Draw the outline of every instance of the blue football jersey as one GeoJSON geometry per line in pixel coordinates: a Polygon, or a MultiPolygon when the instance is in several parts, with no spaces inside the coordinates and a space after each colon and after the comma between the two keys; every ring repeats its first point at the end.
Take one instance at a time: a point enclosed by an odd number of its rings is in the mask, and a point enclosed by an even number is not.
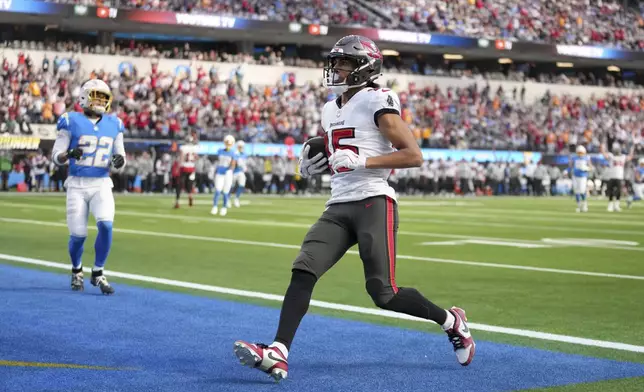
{"type": "Polygon", "coordinates": [[[644,183],[644,168],[642,167],[638,167],[637,166],[636,171],[639,175],[639,180],[637,179],[638,177],[636,176],[635,178],[637,183],[644,183]]]}
{"type": "Polygon", "coordinates": [[[236,166],[234,170],[234,173],[246,172],[247,166],[247,161],[248,157],[246,154],[237,152],[235,159],[236,159],[236,166]]]}
{"type": "Polygon", "coordinates": [[[232,163],[236,159],[236,154],[233,149],[229,149],[221,148],[218,152],[218,161],[216,171],[217,174],[225,174],[229,170],[232,163]]]}
{"type": "Polygon", "coordinates": [[[83,153],[81,159],[69,159],[69,173],[72,176],[83,177],[108,177],[110,172],[110,164],[113,151],[114,142],[119,134],[123,132],[124,127],[122,122],[118,117],[111,115],[103,115],[100,121],[95,124],[82,113],[74,112],[67,112],[60,117],[57,124],[57,130],[62,131],[68,131],[70,138],[70,149],[78,147],[82,149],[83,153]]]}
{"type": "Polygon", "coordinates": [[[583,157],[575,156],[572,158],[573,166],[573,177],[588,177],[588,172],[590,168],[590,159],[587,155],[583,157]]]}

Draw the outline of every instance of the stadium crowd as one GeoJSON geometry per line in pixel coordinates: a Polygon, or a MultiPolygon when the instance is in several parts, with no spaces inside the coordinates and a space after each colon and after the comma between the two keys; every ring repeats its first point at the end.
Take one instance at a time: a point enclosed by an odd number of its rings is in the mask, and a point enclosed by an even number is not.
{"type": "MultiPolygon", "coordinates": [[[[243,88],[244,66],[240,65],[232,75],[219,75],[216,69],[198,69],[195,80],[157,71],[153,66],[151,74],[141,75],[135,69],[118,74],[100,70],[86,76],[80,69],[80,60],[76,57],[62,68],[56,59],[45,58],[41,64],[35,64],[24,52],[16,59],[2,59],[0,74],[0,133],[30,133],[32,124],[53,124],[66,110],[79,110],[75,103],[82,82],[89,77],[97,77],[106,81],[114,91],[113,112],[124,121],[127,137],[143,138],[180,139],[189,131],[196,130],[201,140],[221,140],[225,134],[232,134],[239,140],[258,142],[282,142],[290,136],[298,143],[319,133],[319,109],[323,103],[333,98],[322,86],[311,84],[298,85],[295,74],[285,74],[282,80],[265,86],[251,86],[247,90],[243,88]]],[[[475,86],[442,90],[437,87],[418,88],[413,85],[401,86],[394,83],[389,87],[398,91],[403,109],[402,115],[422,147],[462,149],[501,149],[558,152],[578,143],[586,144],[590,152],[597,152],[601,140],[607,136],[623,142],[633,139],[640,145],[644,123],[644,94],[631,92],[620,95],[593,96],[585,101],[578,97],[546,94],[535,102],[527,102],[523,90],[515,88],[511,91],[491,90],[490,86],[479,89],[475,86]]]]}
{"type": "Polygon", "coordinates": [[[355,0],[351,1],[329,0],[245,0],[241,1],[217,0],[54,0],[58,2],[81,4],[98,4],[122,8],[152,9],[239,16],[247,18],[331,25],[362,25],[381,28],[393,28],[437,32],[448,34],[494,38],[505,37],[515,40],[582,45],[598,45],[631,49],[644,49],[644,29],[643,5],[629,6],[633,2],[612,0],[601,1],[577,0],[560,1],[518,0],[461,0],[429,2],[425,0],[355,0]]]}
{"type": "MultiPolygon", "coordinates": [[[[44,50],[65,53],[91,54],[153,58],[178,59],[227,63],[238,63],[283,66],[290,66],[322,69],[324,61],[283,54],[286,49],[282,46],[265,47],[263,53],[255,56],[245,53],[230,53],[226,50],[209,48],[210,44],[188,43],[176,44],[172,42],[159,43],[133,40],[117,40],[110,46],[93,45],[83,42],[60,37],[47,41],[33,41],[19,40],[0,42],[1,46],[18,50],[44,50]]],[[[613,87],[636,87],[635,81],[621,79],[618,74],[605,73],[599,76],[590,71],[578,70],[574,72],[557,73],[539,72],[534,63],[513,64],[504,69],[491,69],[479,70],[475,64],[461,63],[459,67],[448,61],[430,63],[424,58],[391,57],[385,56],[383,65],[386,72],[460,78],[469,78],[474,77],[492,80],[525,82],[530,81],[542,83],[576,85],[591,85],[613,87]]]]}

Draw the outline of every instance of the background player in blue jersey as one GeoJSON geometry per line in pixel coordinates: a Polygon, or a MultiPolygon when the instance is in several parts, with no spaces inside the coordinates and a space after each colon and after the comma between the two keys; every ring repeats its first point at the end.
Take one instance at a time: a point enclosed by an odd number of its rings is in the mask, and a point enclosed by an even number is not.
{"type": "Polygon", "coordinates": [[[247,162],[248,156],[244,152],[245,142],[240,140],[237,144],[236,165],[233,174],[234,185],[237,185],[236,192],[234,202],[234,207],[240,207],[240,198],[245,189],[246,181],[247,162]]]}
{"type": "Polygon", "coordinates": [[[573,184],[573,189],[577,204],[576,212],[588,212],[587,199],[587,191],[588,173],[590,169],[590,159],[587,155],[585,147],[579,144],[576,149],[576,156],[572,157],[571,164],[571,168],[573,184]]]}
{"type": "Polygon", "coordinates": [[[112,227],[115,211],[114,199],[112,193],[113,184],[109,175],[111,166],[120,169],[125,165],[125,152],[123,140],[123,123],[115,116],[107,114],[112,101],[112,95],[110,89],[104,81],[95,79],[87,82],[83,85],[79,100],[84,113],[68,112],[60,117],[57,125],[58,133],[52,152],[53,161],[58,165],[63,165],[69,162],[69,176],[65,183],[67,194],[67,222],[70,234],[68,246],[72,265],[72,273],[71,288],[76,291],[84,289],[82,266],[83,245],[87,236],[87,225],[89,211],[94,216],[97,223],[98,233],[95,243],[95,262],[92,271],[91,284],[99,287],[103,294],[113,294],[114,290],[102,273],[112,244],[112,227]]]}
{"type": "Polygon", "coordinates": [[[635,168],[634,177],[633,191],[635,196],[635,200],[644,200],[644,158],[640,158],[638,162],[638,167],[635,168]]]}
{"type": "Polygon", "coordinates": [[[236,162],[236,153],[234,149],[235,140],[232,135],[227,135],[224,139],[224,147],[218,151],[218,160],[215,171],[215,194],[213,203],[213,207],[211,211],[211,215],[217,215],[219,199],[223,192],[223,204],[220,213],[221,217],[227,215],[227,207],[229,202],[230,192],[233,180],[233,172],[236,162]]]}

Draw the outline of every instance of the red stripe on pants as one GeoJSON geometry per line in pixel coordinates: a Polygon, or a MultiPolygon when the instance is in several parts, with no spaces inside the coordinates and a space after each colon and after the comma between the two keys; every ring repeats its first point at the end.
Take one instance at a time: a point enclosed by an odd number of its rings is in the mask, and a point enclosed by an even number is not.
{"type": "Polygon", "coordinates": [[[394,229],[395,223],[394,202],[391,198],[387,197],[386,200],[386,215],[387,223],[386,221],[387,241],[387,248],[389,264],[389,274],[390,284],[394,292],[394,293],[398,293],[398,289],[395,282],[395,263],[396,259],[395,240],[395,233],[394,229]]]}

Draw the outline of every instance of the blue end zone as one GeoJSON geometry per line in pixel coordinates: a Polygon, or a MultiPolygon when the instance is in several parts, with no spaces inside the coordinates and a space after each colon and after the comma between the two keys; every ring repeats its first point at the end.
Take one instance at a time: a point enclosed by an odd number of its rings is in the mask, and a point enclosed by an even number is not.
{"type": "Polygon", "coordinates": [[[262,373],[239,365],[232,352],[232,343],[237,339],[271,341],[280,314],[277,309],[116,284],[116,296],[104,297],[88,282],[84,293],[70,292],[69,276],[0,265],[0,361],[61,363],[119,368],[124,370],[94,370],[0,366],[0,390],[8,392],[68,391],[85,389],[95,391],[160,391],[179,392],[202,391],[409,391],[505,391],[637,376],[644,376],[644,364],[627,363],[479,341],[476,358],[471,366],[464,368],[459,365],[445,336],[314,315],[307,316],[303,322],[290,357],[290,377],[277,387],[262,373]]]}

